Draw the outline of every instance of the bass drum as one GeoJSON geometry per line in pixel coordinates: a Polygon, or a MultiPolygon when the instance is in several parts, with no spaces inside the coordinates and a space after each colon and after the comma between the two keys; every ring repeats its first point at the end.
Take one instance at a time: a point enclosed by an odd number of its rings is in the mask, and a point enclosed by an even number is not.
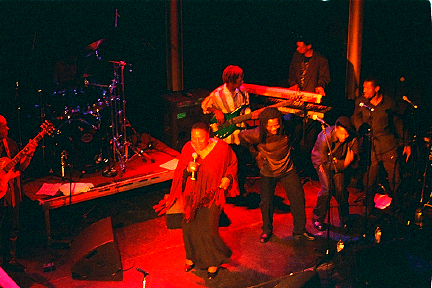
{"type": "Polygon", "coordinates": [[[76,171],[89,172],[93,172],[103,168],[106,162],[103,156],[103,143],[99,130],[99,124],[97,118],[91,115],[83,115],[83,118],[69,119],[58,127],[55,137],[56,141],[56,153],[60,160],[61,155],[66,155],[66,163],[72,167],[69,168],[76,171]]]}

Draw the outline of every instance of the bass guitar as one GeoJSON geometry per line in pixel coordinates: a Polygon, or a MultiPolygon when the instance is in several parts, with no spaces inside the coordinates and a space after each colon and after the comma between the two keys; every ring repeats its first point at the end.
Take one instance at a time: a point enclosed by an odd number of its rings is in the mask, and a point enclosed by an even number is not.
{"type": "MultiPolygon", "coordinates": [[[[6,193],[8,188],[8,184],[9,180],[17,177],[20,175],[19,171],[15,171],[14,167],[15,167],[20,160],[25,156],[29,149],[28,145],[27,145],[12,159],[5,157],[0,158],[0,199],[3,198],[6,193]]],[[[46,121],[41,125],[42,131],[32,140],[37,143],[47,134],[51,134],[54,130],[53,124],[46,121]]]]}
{"type": "MultiPolygon", "coordinates": [[[[236,124],[252,119],[252,113],[241,115],[240,114],[243,107],[240,107],[234,111],[230,113],[224,113],[224,123],[218,123],[216,118],[214,115],[210,120],[210,126],[216,138],[222,139],[227,137],[233,133],[237,128],[236,124]]],[[[294,100],[285,100],[272,105],[261,108],[257,111],[262,112],[265,108],[274,107],[274,108],[292,105],[294,104],[294,100]]]]}

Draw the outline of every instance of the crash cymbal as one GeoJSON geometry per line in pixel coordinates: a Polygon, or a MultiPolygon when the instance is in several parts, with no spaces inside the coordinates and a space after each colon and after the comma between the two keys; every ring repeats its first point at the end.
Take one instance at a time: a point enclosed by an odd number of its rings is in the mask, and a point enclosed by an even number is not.
{"type": "Polygon", "coordinates": [[[87,48],[84,49],[88,50],[92,50],[94,51],[98,49],[101,44],[106,40],[104,39],[100,39],[92,43],[85,47],[87,48]]]}

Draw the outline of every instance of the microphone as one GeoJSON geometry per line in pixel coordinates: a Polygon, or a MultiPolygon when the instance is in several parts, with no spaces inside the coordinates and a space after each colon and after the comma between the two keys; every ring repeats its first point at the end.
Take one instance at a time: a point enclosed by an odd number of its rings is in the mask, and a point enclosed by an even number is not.
{"type": "Polygon", "coordinates": [[[359,104],[360,107],[364,107],[371,111],[371,112],[374,111],[374,108],[371,107],[362,102],[360,103],[359,104]]]}
{"type": "Polygon", "coordinates": [[[406,97],[405,95],[401,98],[408,103],[415,109],[419,108],[418,107],[418,106],[413,103],[413,102],[409,100],[407,96],[406,97]]]}
{"type": "Polygon", "coordinates": [[[329,126],[324,120],[316,115],[313,115],[308,117],[314,120],[319,121],[322,125],[329,126]]]}
{"type": "Polygon", "coordinates": [[[135,269],[139,272],[143,273],[144,277],[150,274],[148,273],[142,269],[138,267],[135,269]]]}
{"type": "MultiPolygon", "coordinates": [[[[195,152],[192,153],[193,161],[195,164],[197,157],[198,159],[198,154],[195,152]]],[[[196,180],[195,175],[195,171],[192,171],[191,181],[192,180],[196,180]]]]}

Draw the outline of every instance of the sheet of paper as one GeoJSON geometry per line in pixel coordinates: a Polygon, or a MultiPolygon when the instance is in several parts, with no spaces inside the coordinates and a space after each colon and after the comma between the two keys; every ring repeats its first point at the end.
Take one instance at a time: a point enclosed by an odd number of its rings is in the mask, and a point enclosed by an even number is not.
{"type": "Polygon", "coordinates": [[[42,187],[39,190],[36,194],[36,195],[40,195],[55,196],[59,190],[62,183],[43,183],[42,187]]]}
{"type": "Polygon", "coordinates": [[[78,183],[67,183],[60,186],[60,190],[65,196],[69,196],[72,190],[72,195],[89,191],[90,189],[94,187],[94,184],[92,183],[80,183],[76,182],[78,183]]]}
{"type": "Polygon", "coordinates": [[[160,165],[161,168],[164,168],[170,170],[175,170],[177,166],[179,160],[177,159],[172,159],[167,162],[160,165]]]}

